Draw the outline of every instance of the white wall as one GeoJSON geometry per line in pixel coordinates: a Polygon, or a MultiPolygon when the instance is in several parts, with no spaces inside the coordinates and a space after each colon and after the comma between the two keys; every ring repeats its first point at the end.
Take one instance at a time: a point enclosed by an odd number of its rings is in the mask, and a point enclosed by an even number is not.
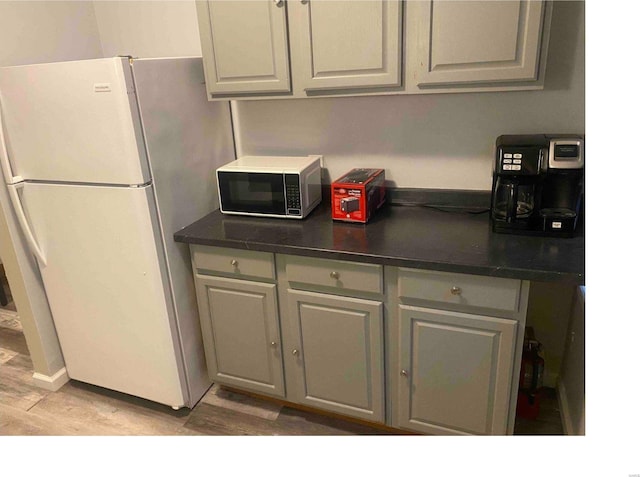
{"type": "Polygon", "coordinates": [[[582,133],[585,127],[584,38],[584,2],[556,1],[554,5],[545,90],[539,91],[488,93],[469,93],[264,101],[238,101],[241,154],[323,154],[331,180],[354,167],[381,167],[386,169],[386,177],[400,187],[489,190],[491,186],[491,172],[495,139],[501,134],[518,133],[582,133]]]}
{"type": "Polygon", "coordinates": [[[105,57],[121,55],[149,58],[156,57],[201,56],[201,51],[194,0],[177,0],[173,1],[93,1],[103,50],[105,57]]]}
{"type": "Polygon", "coordinates": [[[92,2],[59,1],[0,1],[0,66],[4,66],[103,57],[92,2]]]}

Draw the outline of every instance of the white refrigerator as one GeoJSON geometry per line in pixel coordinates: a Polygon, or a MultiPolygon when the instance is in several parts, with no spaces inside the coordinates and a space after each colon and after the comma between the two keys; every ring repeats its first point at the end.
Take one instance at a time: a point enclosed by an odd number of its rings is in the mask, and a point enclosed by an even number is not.
{"type": "Polygon", "coordinates": [[[188,246],[173,242],[173,233],[217,208],[215,168],[234,159],[229,104],[207,101],[201,58],[135,59],[120,57],[0,68],[0,158],[3,176],[10,200],[2,204],[8,220],[15,220],[22,235],[13,240],[25,240],[41,275],[69,378],[177,407],[193,407],[210,386],[202,345],[188,246]]]}

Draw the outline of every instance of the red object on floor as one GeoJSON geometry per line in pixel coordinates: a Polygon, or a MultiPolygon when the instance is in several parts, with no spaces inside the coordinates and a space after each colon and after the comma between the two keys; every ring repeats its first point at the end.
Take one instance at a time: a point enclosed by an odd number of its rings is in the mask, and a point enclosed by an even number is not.
{"type": "Polygon", "coordinates": [[[538,418],[540,411],[540,403],[543,396],[541,392],[535,392],[519,391],[518,395],[516,412],[516,416],[525,419],[534,420],[538,418]]]}

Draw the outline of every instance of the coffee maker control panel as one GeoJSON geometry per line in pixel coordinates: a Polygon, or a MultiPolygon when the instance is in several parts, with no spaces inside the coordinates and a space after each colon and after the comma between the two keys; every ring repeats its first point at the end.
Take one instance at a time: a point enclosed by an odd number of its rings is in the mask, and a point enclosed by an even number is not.
{"type": "Polygon", "coordinates": [[[499,164],[499,168],[498,172],[503,174],[524,175],[536,175],[542,170],[544,156],[543,151],[540,147],[520,146],[504,146],[500,149],[499,164]]]}

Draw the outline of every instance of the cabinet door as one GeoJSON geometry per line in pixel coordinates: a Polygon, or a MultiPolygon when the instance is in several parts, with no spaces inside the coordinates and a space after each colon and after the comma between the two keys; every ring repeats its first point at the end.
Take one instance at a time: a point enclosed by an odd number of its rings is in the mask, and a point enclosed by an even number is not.
{"type": "Polygon", "coordinates": [[[517,321],[400,305],[400,355],[398,387],[399,426],[425,433],[444,434],[506,434],[510,398],[511,376],[517,325],[517,321]]]}
{"type": "Polygon", "coordinates": [[[531,81],[537,79],[544,10],[544,2],[531,0],[515,1],[431,1],[407,2],[408,36],[412,40],[408,45],[409,64],[411,81],[421,86],[454,84],[493,83],[516,81],[531,81]]]}
{"type": "Polygon", "coordinates": [[[401,84],[400,64],[402,43],[401,38],[402,12],[400,2],[396,0],[329,1],[315,1],[291,2],[289,8],[291,35],[291,47],[294,64],[294,79],[307,93],[316,90],[397,86],[401,84]]]}
{"type": "Polygon", "coordinates": [[[289,92],[290,88],[285,1],[268,0],[239,1],[216,1],[196,2],[207,89],[209,96],[249,93],[264,93],[289,92]]]}
{"type": "Polygon", "coordinates": [[[208,370],[213,381],[267,394],[283,397],[284,392],[280,335],[278,323],[276,285],[235,279],[197,275],[197,296],[208,370]]]}
{"type": "Polygon", "coordinates": [[[296,381],[288,390],[289,397],[300,403],[372,421],[384,422],[383,355],[383,341],[382,306],[381,302],[292,290],[288,290],[289,306],[289,323],[292,333],[291,349],[286,350],[290,355],[296,381]]]}

